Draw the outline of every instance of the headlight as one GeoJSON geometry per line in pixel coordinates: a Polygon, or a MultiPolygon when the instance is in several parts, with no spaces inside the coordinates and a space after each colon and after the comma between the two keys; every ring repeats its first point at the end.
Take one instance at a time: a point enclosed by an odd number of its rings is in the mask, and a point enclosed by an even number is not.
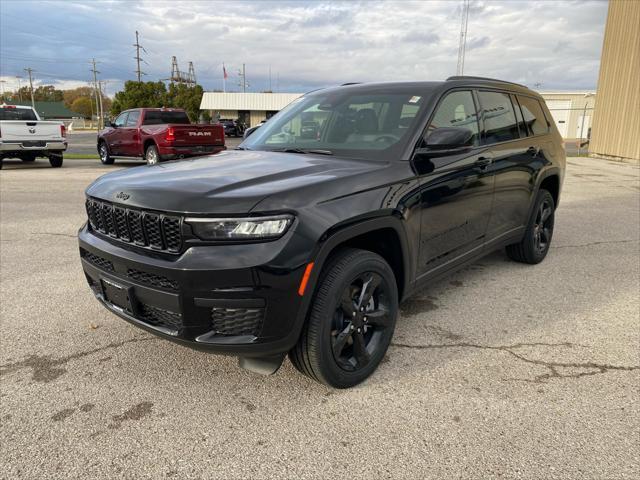
{"type": "Polygon", "coordinates": [[[259,240],[274,239],[283,235],[287,230],[293,221],[293,216],[289,215],[276,215],[278,216],[238,218],[186,218],[185,222],[191,226],[195,235],[203,240],[216,240],[220,241],[245,240],[259,240]]]}

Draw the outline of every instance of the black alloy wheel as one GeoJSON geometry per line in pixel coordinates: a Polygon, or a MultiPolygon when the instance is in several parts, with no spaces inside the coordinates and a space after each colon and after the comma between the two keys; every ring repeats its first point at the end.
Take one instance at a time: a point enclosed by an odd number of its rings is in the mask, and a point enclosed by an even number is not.
{"type": "Polygon", "coordinates": [[[333,254],[324,267],[313,292],[313,299],[309,309],[308,318],[297,344],[289,353],[289,358],[297,369],[314,380],[336,388],[349,388],[363,381],[374,372],[384,357],[392,338],[398,313],[398,292],[394,272],[384,258],[374,252],[357,249],[344,249],[333,254]]]}
{"type": "Polygon", "coordinates": [[[331,334],[332,349],[334,358],[340,367],[347,371],[354,371],[366,367],[377,350],[381,348],[383,333],[391,324],[391,314],[389,310],[389,296],[381,276],[374,272],[364,272],[356,277],[344,291],[339,305],[335,312],[331,334]]]}
{"type": "Polygon", "coordinates": [[[554,199],[550,192],[544,189],[540,189],[537,196],[529,223],[522,239],[519,243],[508,245],[506,248],[506,253],[511,259],[522,263],[535,264],[539,263],[545,258],[548,253],[553,234],[555,215],[555,204],[554,199]]]}

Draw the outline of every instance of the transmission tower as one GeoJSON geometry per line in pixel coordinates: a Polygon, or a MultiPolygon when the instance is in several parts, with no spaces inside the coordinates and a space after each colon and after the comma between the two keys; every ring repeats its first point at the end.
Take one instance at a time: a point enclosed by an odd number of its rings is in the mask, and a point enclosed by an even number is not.
{"type": "Polygon", "coordinates": [[[132,46],[136,47],[136,55],[134,58],[137,62],[137,68],[136,72],[137,76],[137,81],[141,83],[141,76],[146,74],[145,72],[141,71],[140,64],[141,61],[145,61],[140,57],[140,50],[144,51],[144,53],[147,53],[143,46],[139,44],[139,33],[140,32],[136,31],[136,43],[132,46]]]}
{"type": "Polygon", "coordinates": [[[194,85],[197,83],[196,80],[196,76],[194,66],[192,61],[189,62],[188,70],[188,74],[187,76],[189,81],[194,85]]]}
{"type": "Polygon", "coordinates": [[[461,18],[461,25],[460,34],[458,55],[456,75],[464,75],[464,68],[466,45],[469,10],[470,4],[470,0],[463,0],[463,4],[461,18]]]}
{"type": "Polygon", "coordinates": [[[188,73],[181,72],[178,66],[177,57],[172,55],[172,65],[171,74],[170,78],[166,79],[172,83],[182,84],[186,84],[188,86],[195,86],[195,72],[193,62],[189,62],[189,69],[188,73]]]}

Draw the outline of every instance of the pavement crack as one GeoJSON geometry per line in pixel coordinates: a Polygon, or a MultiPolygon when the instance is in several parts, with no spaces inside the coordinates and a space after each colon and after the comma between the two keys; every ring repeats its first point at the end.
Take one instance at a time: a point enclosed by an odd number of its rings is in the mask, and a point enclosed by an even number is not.
{"type": "Polygon", "coordinates": [[[0,376],[16,372],[23,369],[32,368],[32,379],[36,382],[47,383],[57,379],[67,371],[63,366],[73,360],[91,355],[103,351],[117,348],[129,343],[139,342],[153,340],[154,338],[149,337],[147,338],[135,338],[119,342],[113,342],[101,347],[68,355],[57,359],[53,358],[49,355],[31,355],[25,359],[20,361],[4,365],[0,365],[0,376]]]}
{"type": "Polygon", "coordinates": [[[638,242],[638,239],[631,239],[627,240],[622,240],[604,241],[600,241],[581,244],[565,245],[561,245],[551,246],[552,249],[574,248],[585,247],[607,244],[621,244],[625,243],[638,242]]]}
{"type": "Polygon", "coordinates": [[[592,362],[562,362],[532,359],[515,350],[527,347],[582,347],[586,346],[568,342],[554,343],[537,342],[495,346],[478,344],[466,342],[418,345],[392,342],[391,345],[398,348],[419,349],[470,348],[484,350],[502,351],[507,353],[521,362],[546,368],[547,372],[536,376],[532,379],[520,379],[514,378],[505,380],[512,380],[536,383],[544,383],[549,380],[555,379],[578,378],[606,373],[610,371],[629,371],[640,370],[640,366],[622,366],[592,362]],[[572,369],[582,370],[577,372],[573,371],[565,372],[560,369],[572,369]]]}
{"type": "Polygon", "coordinates": [[[71,238],[77,238],[77,234],[72,234],[53,232],[33,232],[30,234],[35,235],[44,235],[57,236],[61,236],[71,238]]]}

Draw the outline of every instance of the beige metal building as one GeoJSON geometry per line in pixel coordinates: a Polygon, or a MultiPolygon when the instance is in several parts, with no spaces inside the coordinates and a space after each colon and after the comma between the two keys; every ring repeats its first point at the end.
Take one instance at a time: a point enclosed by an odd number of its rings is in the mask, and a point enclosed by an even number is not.
{"type": "Polygon", "coordinates": [[[255,126],[261,121],[276,113],[294,100],[303,94],[298,93],[294,94],[288,93],[241,93],[205,92],[201,101],[200,109],[209,111],[212,118],[223,119],[240,119],[248,126],[255,126]]]}
{"type": "Polygon", "coordinates": [[[589,154],[593,156],[626,160],[640,161],[640,0],[611,0],[609,4],[597,90],[598,94],[598,103],[594,113],[591,141],[589,147],[589,154]]]}
{"type": "Polygon", "coordinates": [[[595,92],[591,91],[568,91],[562,92],[560,91],[539,92],[545,100],[560,133],[564,139],[584,139],[588,138],[589,130],[592,125],[592,119],[596,97],[595,92]]]}

